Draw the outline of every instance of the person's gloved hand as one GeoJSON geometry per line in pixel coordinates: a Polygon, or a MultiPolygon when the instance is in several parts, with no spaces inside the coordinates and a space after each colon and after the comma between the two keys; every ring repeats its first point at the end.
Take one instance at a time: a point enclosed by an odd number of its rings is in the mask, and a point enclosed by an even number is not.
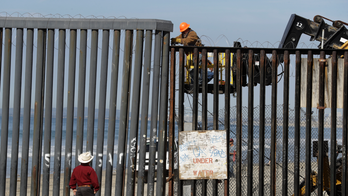
{"type": "Polygon", "coordinates": [[[171,44],[181,43],[181,39],[179,38],[171,38],[171,44]]]}

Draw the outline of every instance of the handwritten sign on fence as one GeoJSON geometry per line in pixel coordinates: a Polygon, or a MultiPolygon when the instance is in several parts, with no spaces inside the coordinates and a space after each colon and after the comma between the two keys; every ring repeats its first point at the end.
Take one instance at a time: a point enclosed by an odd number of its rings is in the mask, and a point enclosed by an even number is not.
{"type": "Polygon", "coordinates": [[[227,149],[226,130],[208,130],[206,131],[187,131],[179,132],[179,178],[183,180],[196,179],[227,179],[227,149]]]}

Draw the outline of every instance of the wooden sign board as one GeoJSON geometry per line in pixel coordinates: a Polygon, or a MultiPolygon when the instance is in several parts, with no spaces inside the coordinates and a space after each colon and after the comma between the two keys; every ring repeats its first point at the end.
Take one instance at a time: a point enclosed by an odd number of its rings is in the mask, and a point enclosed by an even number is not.
{"type": "Polygon", "coordinates": [[[179,132],[179,177],[181,180],[202,179],[227,179],[227,165],[227,147],[226,130],[209,130],[205,131],[187,131],[179,132]]]}

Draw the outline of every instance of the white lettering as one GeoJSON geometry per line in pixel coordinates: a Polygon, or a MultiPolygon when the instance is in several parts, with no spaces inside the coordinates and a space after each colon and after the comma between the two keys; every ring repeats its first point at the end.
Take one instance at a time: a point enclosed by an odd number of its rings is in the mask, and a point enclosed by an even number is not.
{"type": "Polygon", "coordinates": [[[48,153],[46,154],[45,155],[45,160],[46,162],[45,163],[46,167],[49,167],[50,159],[50,154],[48,153]]]}
{"type": "Polygon", "coordinates": [[[110,152],[109,154],[109,162],[112,167],[112,157],[110,152]]]}

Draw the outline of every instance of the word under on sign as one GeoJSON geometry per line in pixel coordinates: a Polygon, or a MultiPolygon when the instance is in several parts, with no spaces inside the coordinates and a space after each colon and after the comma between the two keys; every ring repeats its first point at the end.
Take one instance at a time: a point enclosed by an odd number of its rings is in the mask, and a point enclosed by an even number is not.
{"type": "Polygon", "coordinates": [[[209,163],[213,163],[213,159],[211,158],[193,158],[193,163],[197,164],[200,163],[204,163],[208,164],[209,163]]]}

